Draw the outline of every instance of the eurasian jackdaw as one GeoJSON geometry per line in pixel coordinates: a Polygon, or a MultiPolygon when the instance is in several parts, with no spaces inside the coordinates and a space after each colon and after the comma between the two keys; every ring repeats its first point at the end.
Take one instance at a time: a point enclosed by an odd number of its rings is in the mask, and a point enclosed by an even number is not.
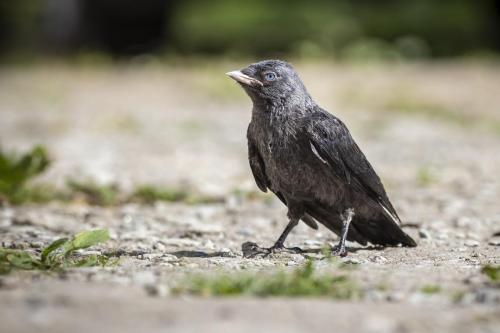
{"type": "Polygon", "coordinates": [[[301,220],[314,229],[318,228],[317,221],[341,237],[340,241],[333,251],[335,255],[346,256],[345,239],[365,245],[369,243],[385,246],[416,246],[415,241],[398,227],[401,222],[385,191],[383,184],[341,120],[319,107],[311,97],[298,75],[290,64],[277,60],[267,60],[252,64],[241,70],[226,73],[241,85],[253,102],[252,118],[247,131],[249,164],[258,187],[265,192],[269,189],[287,206],[289,223],[274,245],[267,250],[271,252],[284,249],[284,242],[288,234],[301,220]]]}

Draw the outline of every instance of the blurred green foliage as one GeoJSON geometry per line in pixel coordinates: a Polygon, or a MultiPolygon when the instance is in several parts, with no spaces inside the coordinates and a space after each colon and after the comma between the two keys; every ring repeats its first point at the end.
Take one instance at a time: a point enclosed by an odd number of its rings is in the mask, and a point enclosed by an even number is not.
{"type": "Polygon", "coordinates": [[[66,184],[69,191],[69,197],[73,197],[73,200],[82,201],[86,202],[92,205],[108,206],[117,204],[119,201],[119,194],[120,194],[118,186],[115,184],[106,184],[104,185],[98,184],[91,180],[83,181],[78,181],[73,179],[69,179],[66,184]]]}
{"type": "Polygon", "coordinates": [[[498,283],[500,286],[500,265],[487,265],[482,268],[481,272],[487,276],[490,280],[491,282],[498,283]]]}
{"type": "Polygon", "coordinates": [[[44,172],[48,167],[51,164],[46,151],[42,146],[36,146],[29,152],[20,156],[14,153],[8,154],[0,149],[0,201],[7,200],[13,203],[22,203],[28,196],[35,201],[43,196],[43,188],[38,188],[32,191],[27,186],[27,182],[31,179],[44,172]]]}
{"type": "Polygon", "coordinates": [[[11,204],[44,203],[52,201],[73,202],[81,202],[92,205],[105,206],[110,206],[125,203],[134,202],[144,204],[152,204],[158,201],[171,202],[183,202],[189,204],[224,203],[225,197],[201,195],[194,190],[184,187],[175,188],[145,184],[139,185],[129,193],[123,192],[117,184],[100,184],[90,179],[84,180],[68,179],[64,188],[57,188],[52,185],[44,183],[40,184],[29,184],[30,180],[46,171],[51,164],[45,148],[41,146],[35,146],[31,151],[23,155],[15,153],[6,153],[0,149],[0,203],[7,202],[11,204]]]}
{"type": "MultiPolygon", "coordinates": [[[[82,0],[51,1],[47,0],[18,0],[0,2],[0,41],[6,48],[31,49],[44,50],[61,49],[45,42],[55,40],[44,35],[48,31],[65,32],[65,41],[76,52],[92,50],[114,50],[106,44],[127,43],[139,53],[160,52],[187,54],[212,54],[266,56],[331,56],[350,59],[378,58],[387,59],[451,56],[493,51],[497,52],[500,48],[500,9],[494,0],[475,1],[465,0],[387,0],[373,1],[361,0],[315,1],[283,0],[244,0],[240,1],[222,0],[207,1],[197,0],[176,1],[163,0],[143,2],[103,0],[98,1],[82,0]],[[164,19],[158,26],[151,26],[151,20],[143,19],[149,9],[152,18],[161,7],[165,10],[164,19]],[[162,41],[141,45],[135,33],[143,34],[149,30],[162,41]],[[126,28],[126,33],[111,35],[112,31],[123,31],[119,28],[126,28]],[[91,41],[84,38],[91,32],[95,38],[91,41]],[[104,6],[106,13],[91,7],[104,6]],[[141,22],[136,18],[141,9],[141,22]],[[93,11],[100,15],[87,16],[93,11]],[[51,30],[46,28],[50,22],[51,30]]],[[[127,50],[126,45],[118,49],[127,50]]]]}
{"type": "Polygon", "coordinates": [[[130,201],[148,204],[151,204],[157,201],[163,201],[172,202],[183,201],[187,200],[190,194],[186,190],[178,189],[172,189],[163,187],[159,187],[150,185],[144,185],[138,187],[132,194],[129,199],[130,201]]]}
{"type": "Polygon", "coordinates": [[[319,273],[315,272],[313,262],[309,260],[304,266],[296,269],[292,272],[288,273],[284,272],[277,272],[273,274],[221,274],[213,277],[201,276],[197,276],[187,280],[172,289],[175,294],[182,294],[186,293],[203,296],[236,296],[241,295],[265,297],[270,296],[297,297],[328,297],[336,299],[353,299],[358,298],[363,294],[361,290],[351,278],[346,274],[319,273]]]}

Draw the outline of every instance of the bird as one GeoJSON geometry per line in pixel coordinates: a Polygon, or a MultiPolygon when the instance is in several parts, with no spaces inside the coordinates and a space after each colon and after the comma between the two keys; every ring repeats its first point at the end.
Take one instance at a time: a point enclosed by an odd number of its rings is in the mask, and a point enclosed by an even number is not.
{"type": "Polygon", "coordinates": [[[401,220],[391,202],[379,177],[351,135],[347,127],[339,118],[323,109],[313,100],[299,76],[291,64],[280,60],[264,60],[250,65],[240,70],[231,71],[226,74],[240,85],[253,103],[251,119],[247,129],[248,159],[256,184],[261,191],[274,193],[287,207],[288,224],[272,247],[265,249],[272,254],[287,249],[284,244],[289,232],[302,221],[313,229],[318,229],[318,222],[340,237],[338,244],[332,248],[332,255],[347,256],[346,241],[354,241],[362,245],[397,246],[416,247],[416,242],[401,229],[401,220]]]}

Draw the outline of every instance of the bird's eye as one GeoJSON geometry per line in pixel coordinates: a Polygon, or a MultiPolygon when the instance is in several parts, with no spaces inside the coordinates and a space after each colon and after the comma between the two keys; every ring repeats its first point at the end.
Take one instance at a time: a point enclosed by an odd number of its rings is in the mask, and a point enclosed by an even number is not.
{"type": "Polygon", "coordinates": [[[276,80],[277,77],[275,73],[273,72],[268,72],[264,74],[264,78],[268,81],[272,81],[276,80]]]}

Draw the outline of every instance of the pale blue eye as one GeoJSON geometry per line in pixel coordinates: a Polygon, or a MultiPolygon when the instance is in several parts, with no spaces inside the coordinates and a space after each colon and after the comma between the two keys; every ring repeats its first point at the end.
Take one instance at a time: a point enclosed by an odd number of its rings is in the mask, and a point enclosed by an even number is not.
{"type": "Polygon", "coordinates": [[[275,73],[273,72],[269,72],[264,74],[264,78],[268,81],[272,81],[276,80],[277,77],[275,73]]]}

